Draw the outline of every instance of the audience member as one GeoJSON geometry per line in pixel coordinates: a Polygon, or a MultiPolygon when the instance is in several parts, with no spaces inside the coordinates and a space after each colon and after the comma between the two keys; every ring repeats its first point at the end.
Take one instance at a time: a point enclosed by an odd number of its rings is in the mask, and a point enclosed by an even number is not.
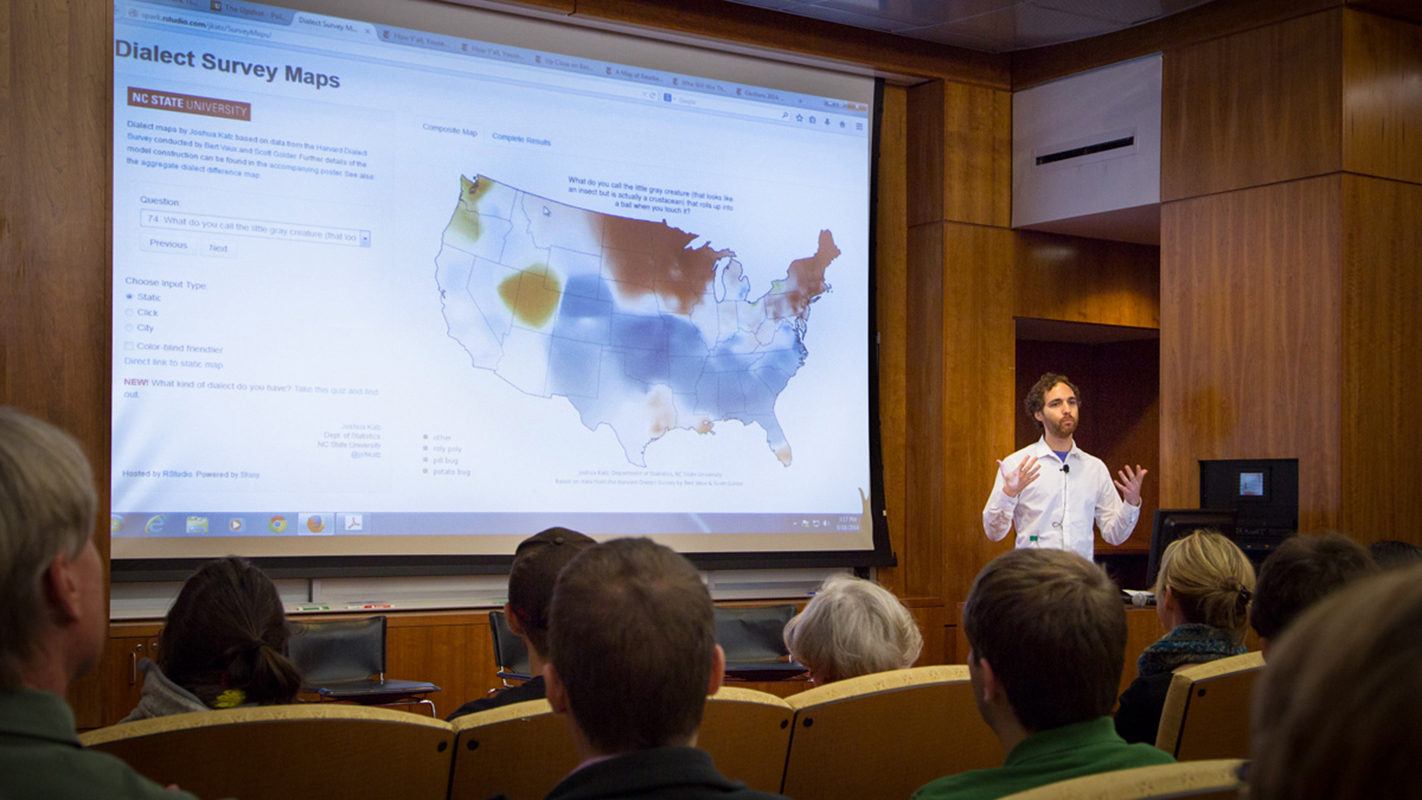
{"type": "Polygon", "coordinates": [[[804,610],[786,623],[783,636],[793,659],[808,668],[812,680],[820,685],[873,673],[908,668],[916,661],[922,648],[922,636],[910,612],[892,593],[875,583],[845,574],[837,574],[826,580],[804,610]]]}
{"type": "Polygon", "coordinates": [[[74,716],[64,697],[71,683],[100,660],[107,633],[105,566],[92,539],[97,508],[92,472],[78,443],[58,429],[11,409],[0,407],[0,798],[186,798],[192,795],[166,791],[111,755],[85,750],[78,740],[74,716]]]}
{"type": "Polygon", "coordinates": [[[144,658],[138,666],[145,676],[140,703],[122,722],[182,713],[241,706],[292,703],[302,686],[302,672],[284,655],[289,632],[283,606],[275,586],[263,572],[236,555],[208,562],[186,581],[167,617],[160,638],[156,662],[144,658]]]}
{"type": "Polygon", "coordinates": [[[1003,767],[971,771],[934,780],[917,791],[914,800],[974,800],[1000,797],[1066,779],[1115,770],[1172,763],[1172,757],[1147,744],[1128,744],[1115,733],[1111,716],[1122,671],[1127,632],[1126,616],[1119,590],[1103,570],[1071,551],[1018,549],[994,559],[977,575],[962,612],[964,631],[970,646],[968,664],[978,709],[1007,752],[1003,767]]]}
{"type": "Polygon", "coordinates": [[[1248,772],[1248,797],[1252,800],[1363,800],[1416,797],[1422,784],[1422,725],[1422,587],[1422,566],[1416,565],[1355,582],[1321,601],[1302,614],[1278,640],[1257,686],[1253,713],[1252,758],[1248,772]]]}
{"type": "Polygon", "coordinates": [[[1122,696],[1115,718],[1116,732],[1128,742],[1154,743],[1168,690],[1175,670],[1247,652],[1242,644],[1249,625],[1248,610],[1255,584],[1255,571],[1245,554],[1230,540],[1214,531],[1197,531],[1170,544],[1163,555],[1155,589],[1158,617],[1168,632],[1138,657],[1138,676],[1122,696]]]}
{"type": "Polygon", "coordinates": [[[1366,550],[1348,537],[1335,531],[1290,537],[1266,559],[1260,569],[1251,614],[1251,623],[1259,637],[1261,650],[1265,658],[1269,657],[1272,643],[1299,614],[1312,604],[1357,578],[1376,573],[1378,567],[1366,550]]]}
{"type": "Polygon", "coordinates": [[[1412,543],[1396,540],[1376,541],[1369,545],[1368,550],[1373,559],[1382,570],[1389,570],[1412,565],[1418,563],[1422,563],[1422,548],[1412,543]]]}
{"type": "Polygon", "coordinates": [[[720,775],[707,752],[694,748],[707,695],[720,688],[725,655],[716,641],[712,601],[696,570],[685,558],[647,539],[618,539],[585,549],[559,574],[551,606],[549,633],[549,663],[544,666],[548,698],[556,712],[567,715],[568,728],[584,761],[549,793],[549,800],[640,797],[741,800],[768,800],[777,796],[753,791],[720,775]]]}
{"type": "Polygon", "coordinates": [[[595,544],[594,540],[578,532],[555,526],[522,541],[517,548],[509,576],[508,601],[504,607],[505,616],[511,631],[523,641],[529,657],[531,679],[518,686],[507,689],[491,697],[478,699],[466,703],[448,717],[451,721],[457,717],[506,705],[545,698],[546,690],[542,670],[548,659],[548,614],[556,578],[563,567],[584,549],[595,544]]]}

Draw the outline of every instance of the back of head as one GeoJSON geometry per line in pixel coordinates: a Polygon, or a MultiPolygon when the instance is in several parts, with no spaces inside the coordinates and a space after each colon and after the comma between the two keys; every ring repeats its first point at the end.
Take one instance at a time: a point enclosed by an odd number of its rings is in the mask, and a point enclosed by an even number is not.
{"type": "Polygon", "coordinates": [[[1200,530],[1171,543],[1163,554],[1155,592],[1159,599],[1169,587],[1189,622],[1209,625],[1230,632],[1236,646],[1243,642],[1249,623],[1249,607],[1256,582],[1254,567],[1236,544],[1217,532],[1200,530]]]}
{"type": "Polygon", "coordinates": [[[556,579],[562,568],[584,549],[595,544],[594,540],[578,532],[555,526],[545,530],[523,541],[516,550],[510,574],[508,595],[510,611],[517,616],[520,628],[530,644],[541,656],[546,657],[548,650],[549,609],[556,579]]]}
{"type": "Polygon", "coordinates": [[[1260,570],[1251,614],[1253,627],[1259,636],[1271,640],[1279,636],[1290,623],[1309,606],[1355,579],[1377,572],[1378,568],[1366,550],[1348,537],[1335,532],[1324,532],[1319,534],[1297,535],[1287,540],[1267,558],[1260,570]]]}
{"type": "Polygon", "coordinates": [[[877,672],[908,668],[918,658],[923,642],[918,627],[907,608],[890,592],[873,582],[841,574],[828,578],[802,613],[792,618],[785,626],[784,641],[795,660],[809,668],[817,683],[822,684],[877,672]]]}
{"type": "Polygon", "coordinates": [[[1414,566],[1359,581],[1318,602],[1291,625],[1274,648],[1255,694],[1249,796],[1257,800],[1345,800],[1416,796],[1422,775],[1417,756],[1422,748],[1422,610],[1422,566],[1414,566]]]}
{"type": "Polygon", "coordinates": [[[41,577],[49,565],[61,551],[76,559],[91,538],[98,506],[92,472],[80,446],[72,437],[57,428],[10,408],[0,408],[0,689],[20,686],[21,666],[35,655],[46,617],[41,577]]]}
{"type": "Polygon", "coordinates": [[[1409,566],[1418,563],[1422,563],[1422,548],[1412,543],[1396,540],[1385,540],[1371,543],[1368,548],[1370,554],[1381,569],[1388,570],[1409,566]]]}
{"type": "Polygon", "coordinates": [[[585,549],[564,568],[556,583],[550,617],[550,659],[566,692],[568,707],[579,729],[598,752],[608,755],[686,743],[699,728],[710,679],[716,644],[712,603],[696,569],[681,555],[648,539],[617,539],[585,549]]]}
{"type": "Polygon", "coordinates": [[[989,563],[976,577],[963,610],[964,631],[975,659],[986,659],[1003,685],[1016,719],[1029,731],[1041,731],[1105,716],[1113,709],[1122,672],[1127,631],[1125,608],[1116,585],[1102,569],[1077,554],[1058,550],[1021,549],[1008,552],[989,563]]]}
{"type": "Polygon", "coordinates": [[[208,562],[187,580],[169,613],[161,635],[157,661],[167,677],[213,707],[228,707],[245,703],[278,704],[291,702],[301,688],[301,671],[283,654],[289,634],[282,604],[274,585],[264,573],[240,557],[231,556],[208,562]]]}

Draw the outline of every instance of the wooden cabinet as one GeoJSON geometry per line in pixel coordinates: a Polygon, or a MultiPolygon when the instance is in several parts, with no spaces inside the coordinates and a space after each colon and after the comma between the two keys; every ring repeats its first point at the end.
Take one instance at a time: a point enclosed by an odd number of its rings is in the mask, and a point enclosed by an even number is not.
{"type": "Polygon", "coordinates": [[[137,664],[144,658],[156,658],[158,643],[156,625],[150,635],[143,635],[111,637],[107,642],[101,669],[101,698],[103,713],[102,723],[106,725],[115,724],[135,708],[141,697],[143,678],[137,664]]]}

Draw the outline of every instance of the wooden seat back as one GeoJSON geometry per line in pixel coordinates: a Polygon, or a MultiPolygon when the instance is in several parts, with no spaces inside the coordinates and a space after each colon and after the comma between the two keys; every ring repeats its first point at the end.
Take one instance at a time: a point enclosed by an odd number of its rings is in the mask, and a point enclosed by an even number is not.
{"type": "Polygon", "coordinates": [[[716,694],[708,698],[698,738],[698,746],[710,753],[718,770],[728,778],[746,783],[751,789],[778,794],[782,783],[790,741],[794,709],[784,700],[768,693],[737,687],[724,686],[716,694]]]}
{"type": "Polygon", "coordinates": [[[1217,660],[1183,669],[1173,675],[1157,732],[1156,746],[1181,761],[1248,757],[1250,748],[1250,710],[1252,706],[1254,684],[1264,664],[1262,655],[1256,652],[1217,660]]]}
{"type": "Polygon", "coordinates": [[[141,720],[87,732],[79,738],[85,747],[114,755],[160,785],[174,784],[200,797],[280,797],[295,800],[333,800],[356,797],[446,798],[453,752],[454,732],[450,724],[406,712],[341,704],[300,704],[206,711],[141,720]]]}
{"type": "Polygon", "coordinates": [[[936,778],[968,770],[998,766],[1003,762],[1002,746],[978,713],[966,665],[922,667],[876,674],[834,683],[791,696],[787,701],[796,711],[782,793],[795,798],[861,800],[866,797],[909,797],[917,788],[936,778]]]}
{"type": "Polygon", "coordinates": [[[488,800],[502,795],[511,800],[541,800],[557,783],[580,763],[579,755],[562,716],[555,714],[546,699],[508,705],[459,717],[453,723],[455,738],[455,755],[449,783],[449,797],[464,800],[488,800]]]}

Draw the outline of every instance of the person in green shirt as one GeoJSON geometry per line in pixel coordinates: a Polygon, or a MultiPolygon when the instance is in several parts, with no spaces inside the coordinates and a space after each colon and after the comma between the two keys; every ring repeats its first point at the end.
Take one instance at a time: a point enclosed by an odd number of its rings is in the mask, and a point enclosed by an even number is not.
{"type": "Polygon", "coordinates": [[[1127,628],[1125,610],[1117,587],[1101,568],[1071,551],[1024,549],[1008,552],[988,564],[976,578],[963,609],[963,629],[970,646],[968,665],[979,711],[1008,754],[1001,767],[971,771],[938,779],[918,789],[912,800],[989,800],[1063,780],[1108,771],[1172,763],[1174,758],[1148,744],[1128,744],[1116,734],[1111,715],[1123,668],[1127,628]]]}
{"type": "Polygon", "coordinates": [[[9,408],[0,408],[0,798],[145,798],[175,800],[193,797],[185,793],[165,790],[113,756],[83,749],[77,736],[74,717],[63,696],[72,682],[97,663],[104,649],[107,624],[103,562],[92,539],[98,504],[91,470],[77,441],[54,427],[9,408]]]}

